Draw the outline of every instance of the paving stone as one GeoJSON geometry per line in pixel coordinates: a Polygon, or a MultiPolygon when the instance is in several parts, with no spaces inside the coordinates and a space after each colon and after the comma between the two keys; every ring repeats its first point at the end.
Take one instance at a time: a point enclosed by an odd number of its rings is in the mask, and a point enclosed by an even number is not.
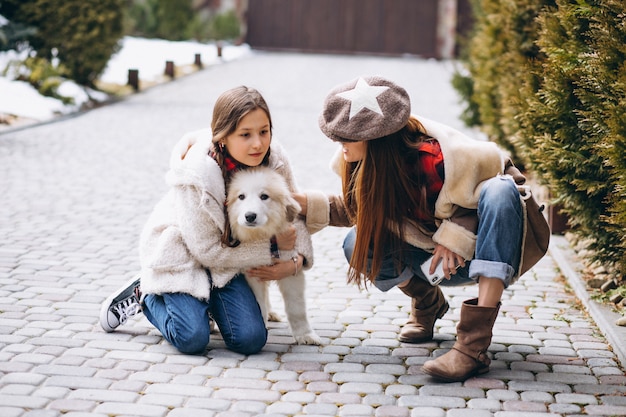
{"type": "Polygon", "coordinates": [[[396,376],[389,374],[373,374],[369,373],[364,377],[364,373],[349,372],[351,373],[346,372],[342,373],[335,373],[332,378],[332,381],[340,384],[347,382],[357,382],[365,380],[372,383],[382,384],[386,385],[391,384],[396,382],[396,376]]]}
{"type": "Polygon", "coordinates": [[[467,405],[464,399],[460,398],[440,396],[423,396],[419,395],[417,396],[403,396],[398,399],[398,405],[412,407],[425,407],[452,408],[463,408],[467,405]]]}
{"type": "Polygon", "coordinates": [[[626,406],[626,396],[624,395],[605,395],[600,397],[601,401],[602,404],[609,405],[613,405],[626,406]]]}
{"type": "Polygon", "coordinates": [[[168,384],[149,384],[145,390],[145,393],[150,394],[165,394],[182,395],[188,397],[207,397],[211,395],[214,391],[212,388],[203,386],[193,386],[168,384]]]}
{"type": "Polygon", "coordinates": [[[511,391],[503,389],[492,389],[486,392],[487,398],[490,399],[502,401],[512,400],[516,400],[520,398],[518,393],[514,391],[511,391]]]}
{"type": "Polygon", "coordinates": [[[525,401],[504,401],[502,405],[503,410],[505,411],[526,412],[530,413],[534,412],[538,413],[542,413],[546,411],[546,406],[543,404],[533,402],[525,401]]]}
{"type": "Polygon", "coordinates": [[[347,382],[339,385],[339,393],[347,393],[368,394],[378,394],[384,392],[381,384],[374,383],[360,382],[347,382]]]}
{"type": "Polygon", "coordinates": [[[594,367],[596,368],[591,368],[589,371],[593,373],[595,375],[600,377],[605,376],[611,375],[616,376],[624,376],[624,372],[620,369],[616,367],[594,367]]]}
{"type": "Polygon", "coordinates": [[[411,417],[442,417],[446,416],[446,411],[440,408],[434,407],[417,407],[411,410],[411,417]]]}
{"type": "Polygon", "coordinates": [[[520,394],[521,400],[531,402],[550,403],[554,402],[554,397],[550,394],[545,392],[529,391],[525,391],[520,394]]]}
{"type": "Polygon", "coordinates": [[[370,416],[374,415],[374,409],[369,406],[361,404],[349,404],[340,406],[338,416],[356,416],[363,417],[370,416]]]}
{"type": "Polygon", "coordinates": [[[8,384],[0,388],[0,394],[9,395],[30,395],[36,388],[35,386],[22,384],[8,384]]]}
{"type": "Polygon", "coordinates": [[[360,396],[356,394],[352,393],[323,393],[318,396],[318,401],[323,403],[325,402],[329,403],[342,404],[356,404],[360,403],[360,396]]]}
{"type": "Polygon", "coordinates": [[[0,394],[0,404],[4,407],[31,408],[39,409],[44,407],[51,401],[46,398],[42,398],[34,397],[30,395],[12,395],[0,394]]]}
{"type": "Polygon", "coordinates": [[[608,405],[586,405],[585,408],[585,412],[590,415],[596,415],[594,414],[600,415],[615,416],[626,415],[626,406],[608,405]]]}
{"type": "Polygon", "coordinates": [[[258,389],[226,388],[218,389],[214,394],[215,398],[226,399],[237,402],[244,401],[255,401],[269,403],[279,400],[281,394],[275,391],[258,389]]]}
{"type": "Polygon", "coordinates": [[[536,377],[538,382],[560,382],[566,384],[576,384],[580,383],[585,384],[593,384],[598,382],[597,378],[591,375],[586,375],[571,373],[538,373],[536,377]]]}
{"type": "Polygon", "coordinates": [[[185,398],[176,395],[172,395],[158,394],[159,395],[152,394],[142,395],[137,402],[141,404],[158,405],[165,406],[169,408],[174,408],[184,406],[185,398]]]}
{"type": "Polygon", "coordinates": [[[338,384],[332,382],[326,381],[313,381],[306,385],[308,391],[318,393],[331,393],[338,392],[339,388],[338,384]]]}
{"type": "Polygon", "coordinates": [[[307,415],[315,415],[332,416],[336,416],[338,411],[338,407],[331,403],[308,403],[303,409],[307,415]]]}
{"type": "Polygon", "coordinates": [[[271,387],[271,389],[282,393],[290,392],[295,391],[303,391],[307,385],[299,381],[276,381],[271,387]]]}
{"type": "Polygon", "coordinates": [[[150,417],[156,417],[165,416],[167,412],[167,408],[162,406],[139,404],[134,404],[110,402],[106,402],[97,406],[94,410],[96,413],[100,413],[108,415],[132,415],[150,417]]]}
{"type": "Polygon", "coordinates": [[[328,374],[324,372],[314,371],[308,371],[306,372],[302,372],[298,378],[298,380],[303,382],[306,383],[313,381],[327,381],[331,380],[331,376],[328,374]]]}
{"type": "Polygon", "coordinates": [[[278,401],[267,406],[266,412],[270,414],[293,415],[297,415],[301,412],[302,408],[301,403],[296,402],[278,401]]]}
{"type": "Polygon", "coordinates": [[[198,409],[202,410],[202,414],[196,414],[196,416],[203,415],[206,410],[223,411],[227,410],[231,407],[232,403],[231,401],[222,399],[215,398],[211,398],[207,397],[197,397],[189,398],[185,406],[194,409],[198,409]]]}
{"type": "Polygon", "coordinates": [[[217,415],[215,412],[211,412],[204,409],[196,409],[189,407],[184,408],[176,408],[168,412],[167,417],[196,417],[201,415],[204,417],[213,417],[217,415]]]}
{"type": "Polygon", "coordinates": [[[409,417],[410,412],[407,408],[395,406],[388,406],[382,405],[384,406],[376,407],[374,415],[378,417],[409,417]]]}
{"type": "Polygon", "coordinates": [[[548,410],[552,413],[563,415],[570,415],[579,414],[582,410],[580,406],[573,404],[557,403],[553,403],[548,406],[548,410]]]}
{"type": "Polygon", "coordinates": [[[465,409],[450,409],[446,415],[450,417],[489,417],[493,415],[490,411],[486,410],[472,409],[471,410],[465,409]]]}
{"type": "Polygon", "coordinates": [[[497,411],[501,409],[501,401],[493,399],[477,398],[472,398],[467,403],[468,408],[475,409],[485,410],[493,412],[497,411]]]}
{"type": "Polygon", "coordinates": [[[385,392],[386,395],[392,396],[396,397],[404,395],[414,395],[418,393],[418,388],[412,385],[402,384],[396,384],[394,385],[390,385],[386,387],[385,392]]]}

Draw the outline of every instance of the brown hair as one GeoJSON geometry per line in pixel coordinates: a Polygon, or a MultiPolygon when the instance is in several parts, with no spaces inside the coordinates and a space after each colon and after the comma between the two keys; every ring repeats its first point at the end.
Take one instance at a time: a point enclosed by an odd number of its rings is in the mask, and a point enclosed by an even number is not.
{"type": "Polygon", "coordinates": [[[352,163],[344,163],[342,175],[343,197],[349,215],[356,227],[357,232],[354,250],[349,263],[348,282],[359,285],[374,281],[380,270],[385,248],[390,248],[396,259],[396,266],[399,273],[403,239],[403,228],[406,218],[417,211],[433,216],[427,206],[425,189],[418,170],[419,144],[429,137],[423,133],[425,129],[417,119],[411,117],[405,126],[399,131],[382,138],[366,141],[365,157],[361,161],[352,163]],[[397,234],[390,230],[390,220],[394,229],[397,224],[397,234]],[[367,260],[371,255],[371,265],[367,260]]]}
{"type": "MultiPolygon", "coordinates": [[[[229,172],[224,162],[228,154],[226,148],[219,145],[220,141],[225,138],[236,130],[241,120],[253,110],[260,109],[264,111],[269,121],[271,135],[273,126],[269,108],[265,100],[258,90],[244,86],[239,86],[226,91],[219,96],[214,106],[211,126],[213,138],[212,139],[214,145],[215,159],[221,169],[226,187],[228,186],[232,172],[229,172]]],[[[228,246],[237,246],[240,242],[232,241],[230,224],[225,206],[224,210],[225,216],[225,221],[224,232],[222,236],[222,243],[228,246]]],[[[269,149],[261,165],[269,165],[270,150],[269,149]]]]}

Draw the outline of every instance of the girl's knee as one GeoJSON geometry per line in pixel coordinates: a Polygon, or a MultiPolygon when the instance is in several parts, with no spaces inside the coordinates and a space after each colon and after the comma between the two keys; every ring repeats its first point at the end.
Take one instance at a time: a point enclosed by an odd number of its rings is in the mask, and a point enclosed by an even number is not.
{"type": "Polygon", "coordinates": [[[257,328],[251,327],[244,332],[240,333],[237,338],[230,338],[230,340],[225,340],[228,349],[240,354],[249,355],[259,353],[267,342],[267,331],[265,327],[261,328],[257,328]]]}
{"type": "Polygon", "coordinates": [[[210,332],[208,328],[198,328],[194,329],[187,329],[182,332],[178,332],[171,336],[171,344],[182,353],[187,354],[193,354],[195,355],[204,353],[210,339],[210,332]]]}
{"type": "Polygon", "coordinates": [[[354,228],[352,228],[346,236],[343,243],[343,249],[345,257],[346,258],[348,262],[350,262],[354,249],[356,236],[356,232],[354,228]]]}
{"type": "Polygon", "coordinates": [[[504,176],[497,176],[486,181],[482,189],[483,198],[492,198],[494,197],[501,198],[504,196],[513,197],[519,199],[519,192],[515,183],[511,178],[504,176]]]}

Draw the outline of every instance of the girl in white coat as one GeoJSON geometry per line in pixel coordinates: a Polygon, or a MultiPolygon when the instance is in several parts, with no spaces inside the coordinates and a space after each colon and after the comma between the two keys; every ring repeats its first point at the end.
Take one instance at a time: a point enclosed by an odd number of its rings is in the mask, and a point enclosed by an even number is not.
{"type": "Polygon", "coordinates": [[[272,142],[272,124],[268,106],[258,91],[242,86],[227,91],[218,98],[214,108],[211,129],[192,133],[183,137],[174,148],[166,178],[170,190],[155,207],[141,234],[140,243],[141,274],[113,294],[104,302],[101,312],[101,324],[105,331],[112,331],[140,310],[172,345],[184,353],[199,354],[204,352],[210,338],[212,318],[219,328],[227,348],[242,354],[258,353],[266,343],[267,331],[257,302],[241,271],[253,269],[256,277],[267,280],[282,279],[293,275],[295,270],[312,267],[312,244],[303,222],[296,222],[296,226],[273,241],[233,242],[225,209],[226,188],[232,174],[238,170],[263,165],[272,168],[285,177],[292,191],[296,190],[294,178],[286,156],[278,145],[272,142]],[[295,247],[299,254],[295,267],[293,260],[273,260],[272,251],[290,250],[295,247]]]}

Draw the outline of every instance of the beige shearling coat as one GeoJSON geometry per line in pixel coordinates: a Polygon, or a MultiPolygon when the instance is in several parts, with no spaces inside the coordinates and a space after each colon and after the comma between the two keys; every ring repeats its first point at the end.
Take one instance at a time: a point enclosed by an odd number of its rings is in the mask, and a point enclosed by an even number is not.
{"type": "MultiPolygon", "coordinates": [[[[432,235],[424,233],[410,218],[406,224],[405,239],[409,244],[431,252],[436,244],[440,244],[469,260],[474,256],[476,240],[476,234],[452,220],[459,208],[476,209],[482,185],[487,180],[503,173],[508,156],[493,143],[475,140],[450,127],[422,117],[415,116],[423,125],[427,134],[439,141],[444,158],[445,180],[435,205],[435,217],[440,220],[437,231],[432,235]]],[[[341,196],[329,196],[317,191],[307,191],[307,224],[311,230],[318,230],[328,225],[341,226],[350,226],[341,196]]],[[[334,158],[342,158],[339,151],[334,158]]],[[[334,161],[330,166],[337,167],[334,161]]]]}
{"type": "MultiPolygon", "coordinates": [[[[220,167],[209,154],[212,144],[210,130],[202,130],[186,134],[173,149],[170,161],[170,168],[166,175],[166,181],[170,188],[164,197],[157,203],[144,227],[140,237],[141,286],[143,294],[186,293],[199,299],[208,300],[212,286],[223,287],[238,273],[252,267],[272,264],[270,242],[266,240],[244,243],[236,247],[225,247],[220,243],[225,221],[224,207],[226,191],[220,167]],[[206,268],[211,271],[211,282],[207,274],[206,268]]],[[[296,192],[296,184],[287,158],[280,145],[272,140],[269,166],[284,176],[291,190],[296,192]]],[[[305,268],[311,268],[313,261],[313,250],[310,236],[303,221],[299,220],[295,225],[297,230],[296,251],[305,257],[305,268]]]]}

